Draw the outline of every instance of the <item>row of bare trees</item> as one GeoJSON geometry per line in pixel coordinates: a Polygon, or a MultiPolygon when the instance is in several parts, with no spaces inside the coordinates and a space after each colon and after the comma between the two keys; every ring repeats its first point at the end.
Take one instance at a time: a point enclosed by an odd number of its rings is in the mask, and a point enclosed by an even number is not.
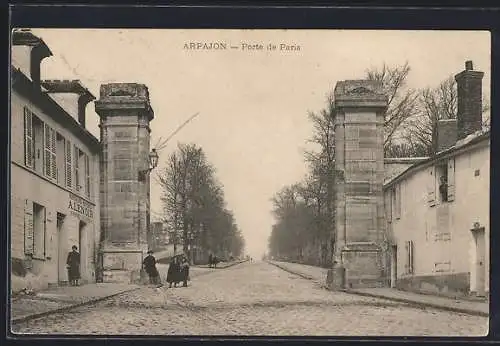
{"type": "MultiPolygon", "coordinates": [[[[333,93],[328,93],[326,106],[317,113],[311,112],[307,115],[313,126],[313,133],[310,140],[319,150],[305,152],[304,158],[309,168],[308,174],[302,181],[290,186],[286,186],[276,193],[273,199],[275,221],[269,240],[269,255],[282,259],[323,266],[331,266],[335,241],[333,228],[335,220],[335,178],[334,174],[335,146],[334,119],[335,115],[333,93]]],[[[438,120],[457,118],[457,92],[455,79],[451,76],[435,87],[416,90],[408,87],[407,83],[411,70],[409,63],[400,66],[390,67],[384,64],[381,68],[372,68],[366,71],[365,79],[381,81],[385,92],[388,97],[388,108],[385,116],[384,133],[384,151],[386,157],[424,157],[433,155],[436,151],[436,131],[438,120]]],[[[483,111],[487,115],[489,111],[488,101],[483,99],[483,111]]],[[[489,128],[489,117],[485,116],[485,126],[489,128]]]]}
{"type": "Polygon", "coordinates": [[[182,251],[189,256],[194,252],[189,249],[196,247],[206,260],[206,256],[210,253],[219,257],[227,258],[231,256],[238,257],[243,253],[245,243],[242,234],[235,221],[233,213],[226,208],[223,186],[217,179],[215,169],[208,161],[202,148],[194,144],[179,144],[177,150],[169,155],[164,169],[157,178],[162,189],[162,196],[164,223],[168,226],[170,238],[174,245],[174,251],[178,252],[177,247],[182,245],[182,251]]]}

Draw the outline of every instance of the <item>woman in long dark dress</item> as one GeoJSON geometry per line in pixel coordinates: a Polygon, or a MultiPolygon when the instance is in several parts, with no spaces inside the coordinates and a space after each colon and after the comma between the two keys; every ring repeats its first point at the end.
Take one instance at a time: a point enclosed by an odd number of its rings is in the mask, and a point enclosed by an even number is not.
{"type": "Polygon", "coordinates": [[[178,262],[178,258],[174,256],[170,263],[167,274],[167,281],[169,284],[169,288],[173,287],[172,286],[172,282],[174,285],[174,287],[177,287],[178,282],[180,281],[179,278],[180,267],[178,262]]]}
{"type": "Polygon", "coordinates": [[[189,278],[189,264],[186,258],[185,257],[182,259],[181,268],[181,276],[183,283],[183,287],[187,287],[187,282],[189,278]]]}
{"type": "Polygon", "coordinates": [[[77,246],[73,245],[72,247],[72,251],[68,254],[67,260],[68,278],[70,285],[74,286],[78,286],[79,285],[80,273],[80,255],[77,250],[77,246]]]}

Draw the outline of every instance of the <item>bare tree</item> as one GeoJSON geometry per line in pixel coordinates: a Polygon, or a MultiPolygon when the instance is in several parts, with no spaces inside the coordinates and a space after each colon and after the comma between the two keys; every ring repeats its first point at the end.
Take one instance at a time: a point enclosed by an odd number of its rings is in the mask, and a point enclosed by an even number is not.
{"type": "Polygon", "coordinates": [[[407,61],[403,66],[388,67],[384,62],[381,68],[371,68],[366,71],[366,75],[369,80],[374,80],[382,82],[384,92],[388,97],[388,108],[385,116],[384,131],[384,148],[386,153],[392,145],[398,144],[401,140],[401,132],[408,120],[415,112],[417,106],[418,94],[414,89],[407,88],[407,79],[411,69],[407,61]]]}
{"type": "MultiPolygon", "coordinates": [[[[413,156],[429,156],[434,154],[437,150],[437,125],[439,120],[450,119],[455,119],[457,116],[457,107],[458,101],[457,88],[454,76],[450,76],[434,88],[428,88],[422,89],[419,93],[418,107],[415,115],[409,120],[407,130],[404,137],[407,146],[411,148],[413,156]]],[[[483,96],[483,114],[487,115],[489,110],[489,101],[483,96]]],[[[489,119],[486,115],[484,123],[486,127],[489,126],[489,119]]]]}
{"type": "Polygon", "coordinates": [[[334,97],[332,92],[327,95],[327,104],[325,108],[319,111],[319,113],[310,112],[308,116],[313,125],[313,135],[309,141],[319,146],[319,152],[310,151],[305,153],[305,158],[309,165],[310,175],[307,183],[313,185],[309,187],[309,192],[316,192],[314,198],[316,202],[316,211],[317,219],[316,226],[317,230],[316,234],[321,244],[320,253],[320,261],[322,265],[328,265],[329,260],[333,258],[333,254],[335,239],[334,225],[335,219],[334,197],[335,197],[335,129],[334,124],[335,114],[334,97]]]}
{"type": "Polygon", "coordinates": [[[201,247],[206,251],[229,251],[234,238],[241,235],[236,233],[237,227],[233,215],[225,207],[223,188],[215,176],[215,168],[208,162],[203,149],[193,144],[179,144],[177,150],[168,157],[167,166],[158,179],[163,191],[162,200],[164,208],[164,222],[170,225],[174,238],[174,247],[178,246],[176,241],[182,241],[183,251],[193,261],[193,250],[195,245],[201,247]]]}

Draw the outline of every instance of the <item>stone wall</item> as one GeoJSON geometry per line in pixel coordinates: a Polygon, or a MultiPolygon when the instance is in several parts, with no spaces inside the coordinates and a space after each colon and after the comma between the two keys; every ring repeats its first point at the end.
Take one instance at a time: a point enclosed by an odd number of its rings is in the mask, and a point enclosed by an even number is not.
{"type": "Polygon", "coordinates": [[[425,293],[455,296],[469,295],[470,277],[470,273],[452,273],[454,274],[440,275],[428,275],[416,276],[400,278],[397,282],[396,287],[401,290],[425,293]]]}
{"type": "Polygon", "coordinates": [[[339,81],[335,88],[335,139],[336,155],[335,166],[336,182],[336,236],[335,263],[329,280],[334,286],[342,281],[335,276],[344,276],[342,286],[378,286],[383,278],[382,249],[380,245],[384,238],[384,205],[382,189],[384,177],[383,136],[384,116],[388,98],[382,93],[382,87],[380,82],[360,80],[339,81]]]}
{"type": "Polygon", "coordinates": [[[104,273],[104,280],[116,281],[121,279],[135,281],[140,280],[140,273],[142,266],[142,260],[148,248],[147,231],[150,223],[149,218],[149,176],[147,172],[141,176],[140,172],[149,169],[150,133],[149,122],[154,118],[149,102],[149,95],[146,85],[131,83],[115,83],[101,86],[100,98],[96,103],[96,111],[101,118],[101,139],[103,146],[103,151],[101,161],[101,213],[103,217],[101,225],[104,235],[102,250],[104,271],[128,271],[128,273],[104,273]]]}

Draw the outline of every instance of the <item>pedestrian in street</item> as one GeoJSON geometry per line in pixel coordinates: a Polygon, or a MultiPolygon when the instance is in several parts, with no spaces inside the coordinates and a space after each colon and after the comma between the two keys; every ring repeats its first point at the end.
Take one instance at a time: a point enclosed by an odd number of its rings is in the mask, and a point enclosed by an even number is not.
{"type": "Polygon", "coordinates": [[[181,277],[183,281],[183,287],[188,287],[187,282],[189,279],[189,265],[188,261],[186,257],[183,257],[181,265],[181,277]]]}
{"type": "Polygon", "coordinates": [[[156,267],[156,260],[154,256],[152,255],[154,251],[150,250],[146,253],[149,254],[144,258],[143,263],[144,268],[148,275],[150,284],[162,285],[161,284],[159,278],[160,278],[159,273],[156,267]]]}
{"type": "Polygon", "coordinates": [[[209,268],[211,268],[213,263],[213,255],[210,253],[208,257],[208,260],[209,268]]]}
{"type": "Polygon", "coordinates": [[[79,286],[80,274],[80,255],[78,251],[77,250],[77,246],[73,245],[72,247],[72,251],[68,253],[67,260],[68,280],[71,286],[79,286]]]}
{"type": "Polygon", "coordinates": [[[167,274],[167,281],[169,284],[169,288],[171,288],[173,283],[175,288],[177,285],[180,280],[179,281],[180,273],[180,266],[178,260],[178,258],[174,256],[170,262],[167,274]]]}

